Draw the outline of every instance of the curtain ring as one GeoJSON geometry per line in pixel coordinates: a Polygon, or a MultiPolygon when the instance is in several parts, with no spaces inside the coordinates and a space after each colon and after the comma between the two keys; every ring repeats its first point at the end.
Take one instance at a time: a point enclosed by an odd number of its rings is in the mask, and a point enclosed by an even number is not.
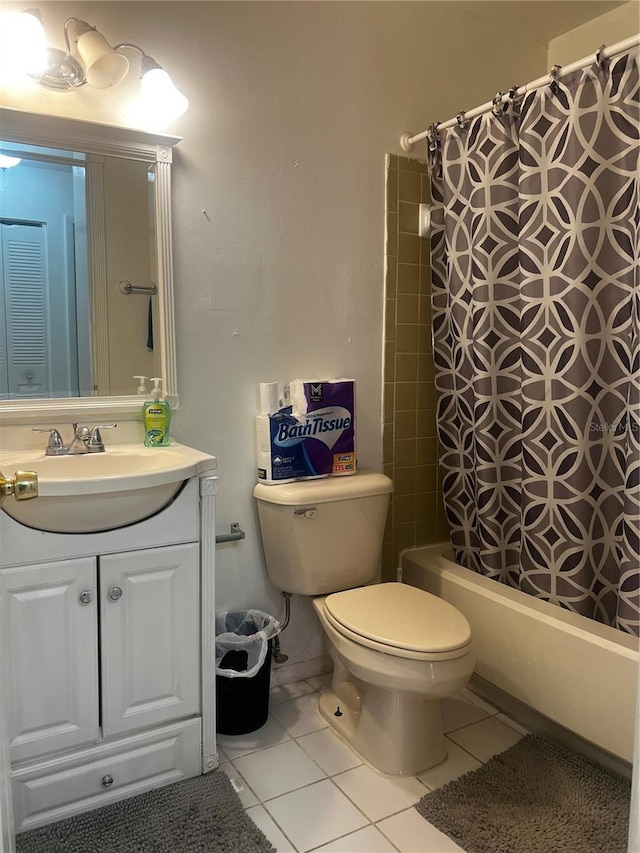
{"type": "Polygon", "coordinates": [[[456,119],[458,127],[462,130],[466,129],[469,123],[465,116],[466,110],[460,110],[460,112],[456,115],[456,119]]]}
{"type": "Polygon", "coordinates": [[[437,150],[438,146],[438,139],[437,132],[440,122],[436,121],[429,125],[427,135],[428,146],[428,150],[433,152],[437,150]]]}
{"type": "Polygon", "coordinates": [[[602,57],[602,53],[606,48],[606,44],[601,44],[597,50],[595,56],[595,62],[598,67],[602,66],[606,60],[606,59],[602,57]]]}
{"type": "Polygon", "coordinates": [[[509,109],[509,105],[503,101],[504,93],[500,91],[498,91],[492,101],[492,112],[494,116],[499,117],[509,109]]]}
{"type": "Polygon", "coordinates": [[[562,65],[554,64],[549,73],[549,77],[551,78],[550,87],[553,94],[556,94],[558,87],[558,80],[560,71],[562,67],[562,65]]]}

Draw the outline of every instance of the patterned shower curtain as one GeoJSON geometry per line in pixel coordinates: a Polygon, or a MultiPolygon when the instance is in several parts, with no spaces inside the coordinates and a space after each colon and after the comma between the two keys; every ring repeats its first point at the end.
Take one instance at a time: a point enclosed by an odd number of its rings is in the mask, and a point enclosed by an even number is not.
{"type": "Polygon", "coordinates": [[[498,115],[496,111],[431,136],[433,326],[441,471],[446,508],[456,562],[554,604],[638,635],[640,622],[640,333],[639,84],[637,55],[631,53],[551,82],[498,115]]]}

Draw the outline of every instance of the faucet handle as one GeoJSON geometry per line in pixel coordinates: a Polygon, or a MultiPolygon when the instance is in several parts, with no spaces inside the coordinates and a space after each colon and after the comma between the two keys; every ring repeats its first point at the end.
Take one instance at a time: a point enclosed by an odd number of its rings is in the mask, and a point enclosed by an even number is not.
{"type": "Polygon", "coordinates": [[[91,431],[91,436],[88,443],[89,452],[103,452],[105,449],[100,430],[105,429],[117,428],[117,423],[111,423],[113,424],[98,425],[94,426],[91,431]]]}
{"type": "Polygon", "coordinates": [[[62,438],[57,428],[32,428],[32,431],[49,433],[48,443],[45,451],[45,455],[63,455],[66,451],[62,438]]]}

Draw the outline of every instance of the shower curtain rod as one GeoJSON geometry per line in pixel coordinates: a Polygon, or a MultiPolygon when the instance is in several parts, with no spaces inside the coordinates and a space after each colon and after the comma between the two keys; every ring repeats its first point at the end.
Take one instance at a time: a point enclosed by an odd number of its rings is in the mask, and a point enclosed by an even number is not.
{"type": "Polygon", "coordinates": [[[640,46],[640,33],[610,47],[602,46],[596,53],[565,66],[554,66],[550,73],[516,89],[515,87],[505,94],[498,93],[494,99],[469,111],[462,111],[454,118],[442,123],[436,123],[426,130],[416,135],[405,133],[400,137],[400,143],[403,150],[408,152],[413,150],[416,143],[421,141],[427,137],[433,128],[443,130],[454,126],[462,120],[466,121],[488,112],[499,104],[507,102],[546,85],[555,80],[600,61],[640,46]]]}

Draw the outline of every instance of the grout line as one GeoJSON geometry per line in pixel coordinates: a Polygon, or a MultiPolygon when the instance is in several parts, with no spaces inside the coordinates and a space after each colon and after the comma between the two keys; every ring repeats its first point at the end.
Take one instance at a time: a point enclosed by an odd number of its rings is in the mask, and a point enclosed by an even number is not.
{"type": "MultiPolygon", "coordinates": [[[[257,802],[245,807],[245,810],[258,806],[262,808],[269,818],[291,845],[293,851],[301,853],[265,805],[280,797],[326,781],[330,782],[362,816],[366,823],[357,829],[308,849],[309,853],[328,843],[334,843],[370,826],[375,827],[396,851],[400,850],[379,824],[386,820],[409,810],[412,806],[402,808],[375,821],[367,815],[359,805],[343,790],[334,782],[336,777],[365,766],[375,771],[353,748],[354,747],[329,725],[317,730],[295,736],[278,721],[276,717],[271,718],[286,734],[286,739],[264,746],[259,746],[232,758],[226,753],[226,760],[245,785],[246,789],[255,797],[257,802]],[[260,799],[235,764],[235,760],[282,745],[291,741],[294,742],[323,775],[322,779],[310,782],[264,800],[260,799]],[[300,739],[326,730],[330,732],[356,756],[362,763],[356,766],[341,770],[331,775],[298,743],[300,739]]],[[[481,719],[455,729],[444,735],[447,740],[482,766],[487,762],[474,754],[451,738],[449,734],[456,733],[501,715],[500,722],[520,734],[520,730],[511,725],[508,717],[498,710],[492,713],[470,699],[463,697],[466,702],[485,712],[486,716],[481,719]]],[[[433,792],[442,786],[431,787],[416,775],[409,777],[418,781],[426,792],[433,792]]],[[[319,695],[322,691],[310,685],[313,689],[311,693],[305,693],[281,701],[294,701],[303,696],[319,695]]],[[[387,778],[386,774],[381,774],[377,771],[381,778],[387,778]]],[[[307,678],[300,681],[308,684],[307,678]]]]}
{"type": "Polygon", "coordinates": [[[293,850],[299,853],[298,849],[281,826],[280,826],[275,818],[270,811],[266,808],[262,802],[257,803],[263,810],[272,822],[279,830],[282,834],[287,840],[291,846],[293,850]]]}

